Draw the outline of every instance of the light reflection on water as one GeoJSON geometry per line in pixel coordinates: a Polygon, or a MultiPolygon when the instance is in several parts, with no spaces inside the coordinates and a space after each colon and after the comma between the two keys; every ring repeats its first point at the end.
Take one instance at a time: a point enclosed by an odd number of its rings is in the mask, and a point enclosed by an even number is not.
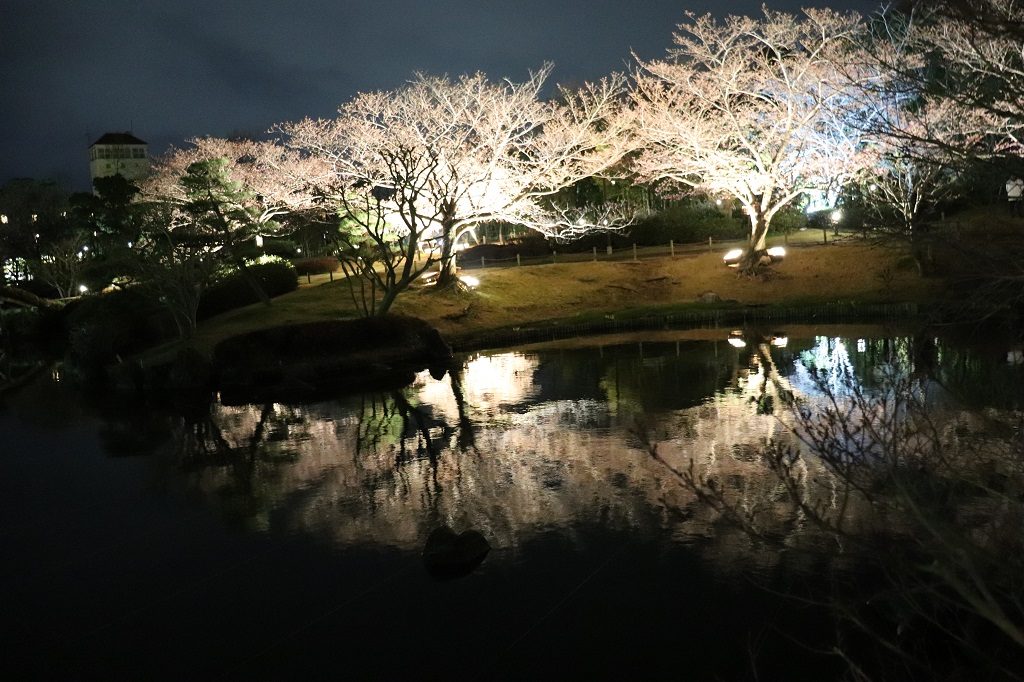
{"type": "MultiPolygon", "coordinates": [[[[820,336],[777,345],[768,336],[748,338],[745,347],[699,341],[620,343],[594,348],[561,348],[472,354],[439,381],[423,371],[408,389],[308,405],[214,406],[207,419],[182,424],[170,449],[189,473],[189,484],[229,515],[253,528],[312,534],[341,547],[368,543],[415,551],[433,527],[480,530],[498,551],[515,549],[539,532],[597,520],[609,529],[702,542],[728,566],[751,564],[771,566],[778,554],[754,551],[746,540],[725,527],[646,452],[642,438],[657,440],[660,453],[680,471],[693,462],[697,472],[725,482],[745,505],[769,506],[783,497],[758,464],[755,450],[766,439],[787,439],[790,426],[788,399],[814,399],[820,392],[816,374],[832,389],[843,391],[842,378],[850,374],[871,385],[881,365],[917,371],[911,339],[871,341],[820,336]]],[[[803,529],[789,528],[795,541],[803,529]]]]}
{"type": "MultiPolygon", "coordinates": [[[[102,672],[121,665],[136,677],[193,678],[207,660],[218,660],[213,676],[322,677],[345,659],[354,678],[395,679],[424,672],[424,660],[467,665],[430,668],[441,678],[533,678],[538,670],[572,669],[590,680],[629,670],[654,678],[736,679],[748,669],[748,645],[766,622],[785,634],[773,646],[779,657],[760,679],[833,679],[805,674],[805,648],[787,648],[791,631],[824,647],[827,626],[748,583],[749,574],[776,589],[791,576],[824,575],[833,547],[824,553],[786,551],[753,542],[698,501],[646,450],[650,441],[670,466],[717,478],[739,508],[775,511],[785,500],[757,456],[761,439],[787,436],[787,399],[819,397],[812,369],[834,383],[847,372],[870,391],[887,371],[916,376],[938,407],[958,413],[1021,408],[1024,370],[1003,347],[984,350],[926,338],[879,336],[861,328],[822,336],[792,327],[783,334],[745,335],[742,349],[728,343],[729,331],[652,332],[634,337],[600,338],[470,355],[440,381],[423,372],[409,388],[302,405],[195,406],[172,414],[141,405],[84,401],[65,387],[41,382],[0,413],[4,448],[0,462],[0,537],[7,562],[0,564],[0,595],[8,615],[0,634],[42,680],[81,676],[83,660],[102,672]],[[428,534],[441,524],[483,532],[493,549],[475,573],[453,583],[438,583],[425,573],[419,555],[428,534]],[[67,662],[65,674],[52,673],[57,659],[67,662]]],[[[786,549],[819,548],[812,533],[780,506],[774,532],[786,549]]]]}

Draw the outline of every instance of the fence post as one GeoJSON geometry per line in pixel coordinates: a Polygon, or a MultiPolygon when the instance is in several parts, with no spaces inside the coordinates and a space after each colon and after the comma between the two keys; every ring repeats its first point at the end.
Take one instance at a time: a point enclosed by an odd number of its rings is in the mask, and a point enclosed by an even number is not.
{"type": "Polygon", "coordinates": [[[485,257],[481,257],[481,267],[483,270],[486,266],[486,261],[485,257]]]}
{"type": "Polygon", "coordinates": [[[637,247],[636,243],[633,243],[632,248],[633,246],[633,261],[637,261],[637,247]]]}
{"type": "Polygon", "coordinates": [[[521,266],[521,257],[519,253],[516,254],[517,266],[521,266]]]}
{"type": "Polygon", "coordinates": [[[670,256],[674,258],[675,254],[674,247],[674,240],[670,239],[670,256]]]}
{"type": "Polygon", "coordinates": [[[592,247],[593,255],[593,261],[596,262],[597,262],[597,251],[596,246],[594,247],[592,247]]]}

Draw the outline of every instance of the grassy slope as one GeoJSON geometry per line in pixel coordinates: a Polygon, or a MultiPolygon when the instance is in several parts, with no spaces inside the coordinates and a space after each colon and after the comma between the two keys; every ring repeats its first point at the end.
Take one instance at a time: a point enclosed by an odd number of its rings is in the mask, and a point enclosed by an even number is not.
{"type": "MultiPolygon", "coordinates": [[[[439,291],[422,287],[401,294],[393,310],[397,313],[414,315],[430,322],[447,336],[547,319],[575,317],[624,311],[654,310],[693,304],[698,295],[711,290],[725,300],[734,299],[743,304],[803,304],[836,301],[883,302],[924,301],[939,294],[939,282],[921,279],[903,247],[851,243],[794,247],[769,281],[744,278],[722,265],[720,252],[642,259],[638,262],[584,262],[472,270],[481,283],[474,291],[439,291]]],[[[212,318],[201,326],[194,344],[206,353],[222,338],[261,327],[353,316],[353,307],[343,282],[315,282],[275,300],[271,307],[256,304],[212,318]]]]}

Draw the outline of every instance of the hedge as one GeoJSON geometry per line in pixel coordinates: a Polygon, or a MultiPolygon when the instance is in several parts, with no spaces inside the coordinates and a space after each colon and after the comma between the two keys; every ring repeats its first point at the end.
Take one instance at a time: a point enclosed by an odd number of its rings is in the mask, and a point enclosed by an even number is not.
{"type": "Polygon", "coordinates": [[[338,258],[331,256],[313,258],[297,259],[291,261],[296,271],[299,276],[326,274],[332,272],[336,272],[340,266],[338,258]]]}
{"type": "MultiPolygon", "coordinates": [[[[260,299],[242,273],[236,270],[224,276],[206,290],[200,301],[197,318],[201,320],[243,306],[258,302],[260,299]]],[[[266,295],[272,298],[294,290],[298,287],[297,274],[296,269],[289,263],[279,260],[266,263],[248,265],[247,270],[257,279],[266,295]]]]}

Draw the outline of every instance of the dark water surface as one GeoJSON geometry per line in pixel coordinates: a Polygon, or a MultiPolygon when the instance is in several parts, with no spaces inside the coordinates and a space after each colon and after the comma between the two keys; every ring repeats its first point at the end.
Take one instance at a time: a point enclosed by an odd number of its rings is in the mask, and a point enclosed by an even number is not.
{"type": "Polygon", "coordinates": [[[788,421],[777,391],[814,398],[813,372],[851,372],[869,387],[881,365],[918,373],[932,385],[936,403],[963,409],[1017,409],[1024,395],[1022,355],[1009,344],[982,346],[847,327],[739,335],[730,344],[727,332],[673,332],[589,340],[461,357],[459,370],[437,380],[424,372],[409,389],[303,405],[199,406],[184,414],[77,394],[57,380],[43,379],[7,399],[0,413],[0,584],[2,669],[21,678],[186,679],[220,677],[374,679],[615,679],[655,676],[679,679],[834,679],[843,669],[840,661],[813,651],[829,647],[832,629],[826,613],[771,591],[796,594],[823,576],[836,548],[802,541],[803,528],[793,526],[779,546],[761,546],[720,520],[645,452],[645,439],[683,469],[690,460],[753,496],[762,484],[748,454],[763,438],[785,435],[788,421]],[[493,548],[478,569],[458,580],[436,580],[424,568],[420,555],[428,534],[440,525],[483,533],[493,548]]]}

